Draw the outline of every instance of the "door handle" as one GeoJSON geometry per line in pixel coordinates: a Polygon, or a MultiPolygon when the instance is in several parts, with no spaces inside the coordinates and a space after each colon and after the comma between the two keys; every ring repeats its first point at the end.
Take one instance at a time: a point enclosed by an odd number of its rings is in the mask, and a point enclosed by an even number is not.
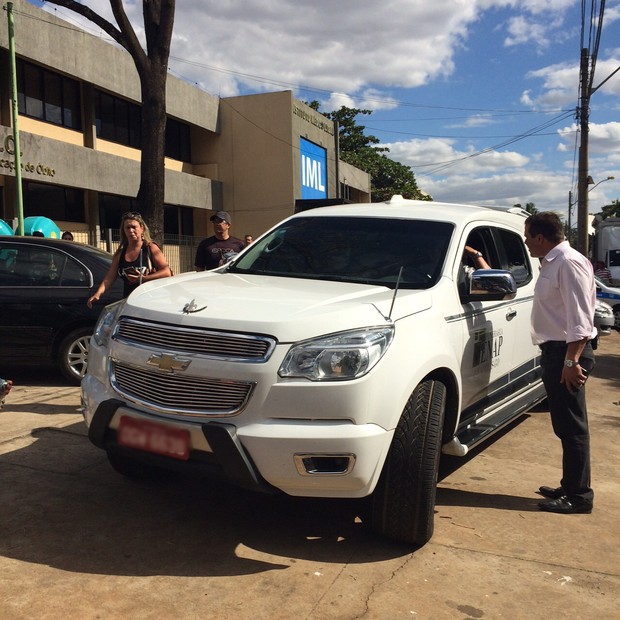
{"type": "Polygon", "coordinates": [[[517,311],[513,308],[509,308],[506,313],[506,316],[507,320],[511,320],[513,318],[517,315],[517,311]]]}

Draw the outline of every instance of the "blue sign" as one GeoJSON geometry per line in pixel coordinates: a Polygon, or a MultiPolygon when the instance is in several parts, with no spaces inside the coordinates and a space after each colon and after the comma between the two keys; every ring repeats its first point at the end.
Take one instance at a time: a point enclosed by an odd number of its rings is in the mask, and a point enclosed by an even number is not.
{"type": "Polygon", "coordinates": [[[300,138],[300,152],[301,168],[300,172],[301,186],[301,199],[314,199],[327,198],[327,177],[326,164],[327,158],[325,149],[303,138],[300,138]]]}

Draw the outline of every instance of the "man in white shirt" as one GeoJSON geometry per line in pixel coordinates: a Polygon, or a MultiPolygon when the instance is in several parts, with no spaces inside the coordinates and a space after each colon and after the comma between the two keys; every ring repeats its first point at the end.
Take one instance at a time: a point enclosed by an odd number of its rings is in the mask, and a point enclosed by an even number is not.
{"type": "Polygon", "coordinates": [[[592,266],[589,260],[571,247],[564,239],[562,222],[555,213],[543,212],[528,217],[525,224],[525,242],[532,257],[541,259],[540,276],[536,285],[531,321],[533,342],[541,347],[542,378],[547,394],[551,419],[554,432],[561,441],[563,450],[563,472],[560,488],[541,486],[539,492],[548,500],[539,502],[540,510],[564,514],[591,513],[593,505],[593,491],[590,485],[590,457],[589,434],[585,395],[585,383],[594,363],[594,355],[590,341],[597,333],[594,322],[596,292],[592,266]]]}

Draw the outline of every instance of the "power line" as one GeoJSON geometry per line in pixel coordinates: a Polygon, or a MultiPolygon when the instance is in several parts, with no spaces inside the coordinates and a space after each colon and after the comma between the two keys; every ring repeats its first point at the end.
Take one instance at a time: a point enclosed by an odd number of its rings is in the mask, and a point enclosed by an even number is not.
{"type": "MultiPolygon", "coordinates": [[[[416,166],[419,168],[437,166],[434,170],[429,171],[428,174],[434,174],[465,160],[499,149],[524,139],[535,136],[557,135],[557,132],[544,133],[544,130],[568,118],[574,111],[561,110],[559,115],[544,123],[516,136],[443,136],[394,131],[386,132],[428,138],[480,139],[497,138],[508,138],[503,142],[464,156],[443,162],[437,162],[416,166]]],[[[250,80],[260,83],[295,89],[302,92],[317,93],[332,95],[334,91],[274,79],[215,66],[175,56],[170,56],[171,60],[187,64],[211,71],[223,73],[244,80],[250,80]]],[[[366,101],[383,102],[389,102],[403,108],[427,109],[483,113],[488,117],[496,116],[530,114],[539,113],[533,110],[509,110],[489,108],[471,108],[437,105],[424,104],[379,97],[367,97],[366,101]]],[[[20,15],[79,32],[89,29],[82,26],[76,27],[55,23],[21,12],[20,15]]],[[[585,0],[582,0],[582,41],[584,37],[585,25],[585,0]]],[[[600,31],[602,27],[602,8],[596,46],[597,52],[600,39],[600,31]]],[[[115,44],[113,40],[106,35],[101,36],[97,34],[98,38],[106,39],[115,44]]],[[[591,31],[594,20],[591,18],[589,38],[592,36],[591,31]]],[[[199,88],[198,84],[185,78],[186,81],[194,83],[199,88]]],[[[450,120],[441,118],[429,120],[450,120]]],[[[600,0],[603,7],[605,0],[600,0]]],[[[389,122],[397,122],[395,118],[389,122]]],[[[377,129],[369,128],[378,131],[386,131],[377,129]]]]}
{"type": "Polygon", "coordinates": [[[491,146],[470,154],[457,158],[443,162],[437,162],[417,165],[416,168],[423,168],[436,166],[433,170],[427,171],[426,174],[430,175],[438,173],[461,162],[499,149],[531,136],[535,135],[540,131],[546,129],[552,125],[566,120],[572,113],[565,113],[550,120],[521,134],[499,144],[491,146]]]}

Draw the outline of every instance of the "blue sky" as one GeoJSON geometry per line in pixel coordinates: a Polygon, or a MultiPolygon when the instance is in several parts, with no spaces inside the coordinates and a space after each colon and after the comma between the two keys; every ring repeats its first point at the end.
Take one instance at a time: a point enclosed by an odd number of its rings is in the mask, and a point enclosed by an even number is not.
{"type": "MultiPolygon", "coordinates": [[[[288,89],[302,100],[318,99],[325,111],[344,105],[373,110],[373,114],[358,120],[390,150],[389,156],[413,168],[419,187],[438,200],[484,204],[508,204],[534,202],[539,210],[554,209],[566,215],[569,191],[576,192],[576,162],[579,61],[582,44],[582,1],[573,0],[384,0],[220,0],[178,0],[170,65],[172,73],[215,95],[224,96],[288,89]]],[[[620,71],[592,96],[590,118],[590,174],[596,182],[615,176],[590,191],[590,213],[620,197],[620,71]]],[[[594,84],[596,86],[620,66],[620,0],[606,0],[594,84]]],[[[141,1],[125,1],[131,20],[140,31],[141,1]]],[[[108,0],[88,0],[83,2],[105,16],[110,13],[108,0]]],[[[74,23],[78,21],[71,12],[46,3],[47,9],[74,23]]],[[[591,0],[583,3],[588,13],[583,43],[593,51],[589,38],[591,0]]],[[[82,22],[89,32],[100,34],[94,25],[82,22]]]]}

